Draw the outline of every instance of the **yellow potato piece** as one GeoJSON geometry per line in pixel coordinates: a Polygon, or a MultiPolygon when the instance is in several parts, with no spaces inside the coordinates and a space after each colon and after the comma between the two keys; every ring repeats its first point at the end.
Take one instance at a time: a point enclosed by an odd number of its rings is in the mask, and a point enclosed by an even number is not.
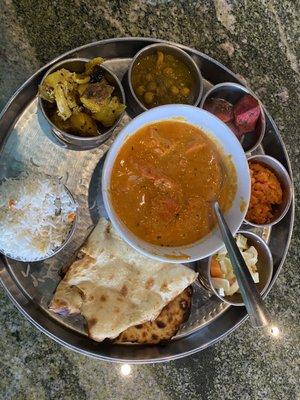
{"type": "Polygon", "coordinates": [[[44,81],[44,84],[53,88],[55,88],[56,85],[62,83],[66,80],[68,80],[72,81],[72,73],[69,71],[65,69],[61,69],[59,70],[54,72],[47,76],[44,81]]]}
{"type": "Polygon", "coordinates": [[[74,114],[69,118],[70,122],[72,133],[76,134],[80,136],[96,136],[98,135],[97,126],[96,122],[87,114],[82,112],[79,112],[74,114]]]}
{"type": "Polygon", "coordinates": [[[85,84],[79,84],[77,88],[77,90],[80,96],[82,96],[82,95],[86,90],[88,86],[88,83],[83,83],[85,84]]]}
{"type": "Polygon", "coordinates": [[[115,96],[109,100],[105,100],[101,105],[101,107],[98,112],[94,113],[93,114],[93,118],[101,122],[104,127],[111,127],[120,116],[125,109],[125,105],[119,102],[119,99],[115,96]]]}
{"type": "Polygon", "coordinates": [[[102,107],[102,106],[101,102],[100,104],[96,101],[93,99],[89,99],[84,97],[80,97],[81,103],[82,101],[83,106],[91,112],[94,113],[100,112],[102,107]]]}
{"type": "Polygon", "coordinates": [[[59,129],[66,132],[69,132],[71,129],[70,119],[64,120],[56,113],[54,113],[50,118],[51,122],[59,129]]]}
{"type": "Polygon", "coordinates": [[[90,81],[90,77],[88,76],[83,75],[85,74],[81,74],[73,73],[73,78],[74,82],[76,82],[78,84],[86,84],[90,81]]]}

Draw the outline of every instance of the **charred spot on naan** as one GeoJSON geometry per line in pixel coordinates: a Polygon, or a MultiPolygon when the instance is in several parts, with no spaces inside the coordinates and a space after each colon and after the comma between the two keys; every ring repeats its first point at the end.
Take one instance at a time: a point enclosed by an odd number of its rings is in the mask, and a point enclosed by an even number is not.
{"type": "Polygon", "coordinates": [[[83,300],[83,293],[78,287],[74,286],[70,286],[63,281],[61,281],[56,291],[56,293],[50,304],[49,309],[54,312],[62,316],[66,316],[74,314],[79,314],[83,300]]]}
{"type": "Polygon", "coordinates": [[[145,288],[149,290],[154,285],[154,281],[153,277],[151,277],[146,281],[145,286],[145,288]]]}
{"type": "Polygon", "coordinates": [[[123,343],[127,342],[143,344],[162,344],[168,342],[178,331],[184,322],[186,322],[190,314],[192,299],[192,287],[190,286],[169,303],[165,306],[157,318],[153,321],[148,322],[131,327],[121,333],[114,343],[123,343]]]}
{"type": "Polygon", "coordinates": [[[160,289],[162,292],[167,292],[169,290],[168,283],[165,281],[164,281],[161,286],[160,289]]]}
{"type": "Polygon", "coordinates": [[[122,296],[126,297],[128,293],[128,289],[126,285],[124,284],[122,287],[120,292],[122,296]]]}

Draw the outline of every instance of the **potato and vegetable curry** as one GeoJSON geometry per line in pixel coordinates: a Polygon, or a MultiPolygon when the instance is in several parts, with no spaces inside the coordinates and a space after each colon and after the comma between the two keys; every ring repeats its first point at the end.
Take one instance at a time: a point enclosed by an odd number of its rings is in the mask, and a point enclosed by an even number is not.
{"type": "Polygon", "coordinates": [[[116,158],[113,167],[110,184],[110,196],[113,207],[120,220],[137,236],[144,241],[161,246],[178,246],[187,245],[197,241],[211,232],[216,222],[213,215],[211,200],[218,200],[223,211],[231,207],[236,191],[236,172],[233,165],[229,168],[228,161],[232,164],[211,139],[197,127],[180,121],[170,120],[146,125],[127,139],[116,158]]]}
{"type": "Polygon", "coordinates": [[[156,53],[150,54],[142,58],[133,66],[132,75],[132,83],[133,89],[138,98],[146,108],[152,108],[160,105],[177,103],[186,104],[190,103],[189,97],[192,89],[193,81],[192,73],[188,67],[184,62],[172,55],[158,50],[156,53]]]}
{"type": "Polygon", "coordinates": [[[52,123],[61,130],[74,135],[87,137],[96,136],[106,128],[111,127],[119,117],[125,109],[125,105],[121,103],[119,98],[114,94],[115,88],[108,80],[108,75],[105,70],[101,68],[100,64],[104,61],[100,56],[86,63],[84,72],[80,74],[73,72],[63,68],[48,75],[39,87],[39,95],[43,99],[47,114],[52,123]]]}

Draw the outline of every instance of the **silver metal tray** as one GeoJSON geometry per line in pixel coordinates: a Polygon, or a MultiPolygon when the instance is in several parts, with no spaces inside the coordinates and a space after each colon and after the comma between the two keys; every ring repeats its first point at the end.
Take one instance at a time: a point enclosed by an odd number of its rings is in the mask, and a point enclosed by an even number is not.
{"type": "MultiPolygon", "coordinates": [[[[222,303],[199,284],[194,285],[193,307],[190,318],[178,334],[169,344],[162,346],[116,345],[94,342],[86,336],[82,318],[62,318],[50,312],[48,306],[57,285],[61,278],[61,270],[66,269],[74,259],[76,251],[82,244],[100,216],[106,216],[101,197],[101,170],[106,152],[119,130],[134,116],[129,104],[128,112],[110,140],[95,150],[80,152],[65,148],[55,141],[46,122],[37,106],[37,88],[46,70],[56,62],[66,58],[77,57],[90,58],[100,55],[107,59],[106,63],[123,81],[131,58],[142,48],[159,40],[140,38],[124,38],[100,41],[73,50],[54,60],[31,76],[13,96],[0,116],[0,178],[17,176],[20,171],[37,169],[53,176],[61,177],[72,192],[80,207],[77,230],[71,242],[56,256],[43,262],[27,264],[10,260],[4,257],[0,258],[0,279],[11,300],[33,325],[61,344],[76,351],[96,358],[115,361],[143,363],[164,361],[181,357],[197,352],[211,345],[237,328],[246,318],[245,307],[231,307],[222,303]]],[[[268,292],[274,283],[283,264],[288,248],[292,231],[294,216],[294,203],[283,220],[271,229],[255,230],[268,241],[274,260],[274,274],[268,292]]],[[[242,83],[230,70],[211,58],[193,49],[180,46],[191,55],[199,66],[205,79],[205,92],[214,84],[227,81],[242,83]]],[[[262,145],[256,152],[268,154],[278,159],[291,174],[290,163],[277,127],[267,112],[267,129],[262,145]]],[[[193,267],[197,269],[201,264],[194,263],[193,267]]]]}

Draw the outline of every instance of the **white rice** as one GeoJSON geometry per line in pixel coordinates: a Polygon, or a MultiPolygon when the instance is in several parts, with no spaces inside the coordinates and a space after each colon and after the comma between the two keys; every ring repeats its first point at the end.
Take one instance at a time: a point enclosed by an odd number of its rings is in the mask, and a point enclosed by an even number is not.
{"type": "Polygon", "coordinates": [[[9,179],[3,182],[0,187],[0,252],[3,252],[6,256],[24,261],[34,261],[51,256],[57,248],[61,246],[66,239],[74,221],[67,219],[73,216],[69,213],[76,213],[76,205],[62,183],[58,180],[46,177],[42,175],[24,175],[17,179],[9,179]]]}

